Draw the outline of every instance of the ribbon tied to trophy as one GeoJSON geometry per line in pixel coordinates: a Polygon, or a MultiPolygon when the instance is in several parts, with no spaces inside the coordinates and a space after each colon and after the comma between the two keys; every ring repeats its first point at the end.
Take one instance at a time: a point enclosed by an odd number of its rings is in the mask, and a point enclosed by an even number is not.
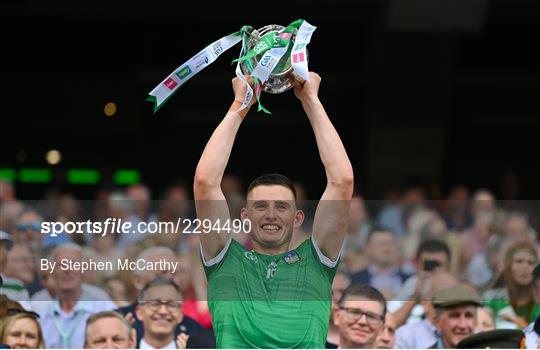
{"type": "Polygon", "coordinates": [[[262,90],[276,95],[291,89],[296,75],[304,80],[309,80],[308,59],[307,47],[316,28],[304,20],[299,19],[284,27],[280,25],[268,25],[257,30],[249,26],[244,26],[237,32],[228,35],[211,43],[190,59],[178,67],[150,92],[147,100],[154,103],[154,113],[184,84],[194,76],[211,64],[222,54],[241,41],[242,47],[238,59],[233,60],[233,64],[236,63],[236,75],[247,84],[247,91],[241,106],[237,111],[247,108],[253,97],[257,98],[258,104],[258,110],[270,114],[268,110],[262,106],[260,98],[262,90]],[[245,75],[252,75],[255,92],[246,80],[245,75]]]}

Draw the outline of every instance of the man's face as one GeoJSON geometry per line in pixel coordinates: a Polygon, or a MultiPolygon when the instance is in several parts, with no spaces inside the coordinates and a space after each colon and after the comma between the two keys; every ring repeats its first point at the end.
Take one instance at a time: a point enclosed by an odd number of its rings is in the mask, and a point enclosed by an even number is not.
{"type": "Polygon", "coordinates": [[[397,263],[399,256],[399,249],[396,238],[391,232],[383,231],[379,231],[373,233],[369,240],[368,245],[368,253],[371,262],[377,265],[383,265],[388,266],[397,263]]]}
{"type": "Polygon", "coordinates": [[[42,217],[33,212],[26,212],[18,218],[15,227],[16,228],[13,233],[14,240],[17,242],[21,242],[26,243],[32,245],[39,244],[42,237],[40,231],[40,227],[43,220],[42,217]]]}
{"type": "Polygon", "coordinates": [[[439,251],[441,252],[425,252],[420,253],[420,257],[418,262],[419,266],[418,265],[419,270],[423,270],[425,261],[435,261],[439,264],[432,272],[445,272],[449,270],[449,261],[448,257],[445,252],[439,251]]]}
{"type": "Polygon", "coordinates": [[[8,275],[13,276],[28,284],[32,283],[34,279],[35,268],[35,264],[34,257],[32,253],[28,247],[20,244],[16,244],[11,249],[8,254],[8,259],[7,263],[6,272],[8,275]]]}
{"type": "Polygon", "coordinates": [[[89,325],[86,334],[87,338],[86,341],[85,348],[96,349],[133,349],[135,346],[135,342],[132,334],[129,334],[129,330],[123,322],[114,317],[106,317],[98,320],[89,325]]]}
{"type": "Polygon", "coordinates": [[[377,338],[375,344],[375,348],[388,349],[393,349],[395,342],[395,333],[397,326],[394,316],[390,312],[386,312],[384,327],[382,331],[377,338]]]}
{"type": "Polygon", "coordinates": [[[461,305],[444,308],[443,307],[437,320],[437,328],[442,336],[443,344],[446,348],[456,348],[456,345],[463,339],[473,334],[475,328],[477,323],[477,307],[472,305],[461,305]]]}
{"type": "Polygon", "coordinates": [[[520,239],[527,238],[529,228],[527,220],[523,217],[515,216],[509,218],[506,223],[505,232],[507,236],[513,239],[520,239]]]}
{"type": "Polygon", "coordinates": [[[174,287],[167,285],[162,285],[149,288],[146,293],[145,300],[138,304],[136,311],[137,316],[143,323],[145,331],[152,335],[161,337],[174,335],[175,327],[183,320],[181,297],[174,287]]]}
{"type": "Polygon", "coordinates": [[[380,302],[376,301],[366,300],[362,297],[358,296],[352,296],[341,303],[335,322],[338,327],[340,335],[340,346],[351,348],[373,348],[376,339],[383,328],[383,307],[380,302]]]}
{"type": "Polygon", "coordinates": [[[248,193],[247,204],[247,208],[243,208],[241,214],[243,220],[248,219],[251,223],[251,237],[255,244],[268,249],[279,248],[284,246],[288,247],[294,229],[301,226],[304,216],[302,211],[296,209],[293,191],[283,186],[277,185],[262,185],[254,188],[248,193]]]}
{"type": "Polygon", "coordinates": [[[83,275],[80,270],[77,270],[69,268],[64,269],[60,268],[62,260],[66,261],[70,260],[74,262],[81,262],[82,260],[81,254],[75,250],[71,249],[60,249],[56,254],[54,258],[56,263],[56,267],[53,272],[54,282],[56,290],[61,291],[74,291],[81,290],[82,286],[83,279],[83,275]]]}

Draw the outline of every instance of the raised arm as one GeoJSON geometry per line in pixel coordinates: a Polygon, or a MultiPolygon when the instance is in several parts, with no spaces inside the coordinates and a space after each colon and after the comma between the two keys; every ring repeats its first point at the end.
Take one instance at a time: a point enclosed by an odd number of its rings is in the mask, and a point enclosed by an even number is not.
{"type": "MultiPolygon", "coordinates": [[[[241,124],[249,109],[245,109],[239,112],[234,112],[240,107],[247,88],[246,84],[238,78],[234,78],[232,82],[235,98],[228,112],[210,138],[197,165],[194,181],[194,193],[197,216],[200,220],[209,219],[213,226],[219,219],[221,224],[230,219],[230,213],[223,193],[221,189],[221,181],[230,156],[236,135],[241,124]]],[[[207,261],[217,256],[222,250],[230,236],[225,233],[210,232],[201,234],[200,239],[202,247],[204,260],[207,261]]]]}
{"type": "Polygon", "coordinates": [[[321,79],[318,74],[310,72],[310,80],[305,82],[295,81],[295,95],[299,98],[311,124],[315,137],[320,156],[325,169],[327,180],[326,188],[319,203],[315,214],[312,233],[317,244],[322,253],[333,261],[337,259],[347,229],[350,200],[353,192],[353,170],[345,149],[341,140],[318,97],[318,91],[321,79]]]}

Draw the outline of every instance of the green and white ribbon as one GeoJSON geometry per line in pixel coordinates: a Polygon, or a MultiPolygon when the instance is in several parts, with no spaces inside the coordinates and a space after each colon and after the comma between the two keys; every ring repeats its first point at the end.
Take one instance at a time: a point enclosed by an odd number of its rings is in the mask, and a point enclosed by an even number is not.
{"type": "Polygon", "coordinates": [[[254,95],[259,102],[259,111],[271,113],[260,104],[260,96],[263,86],[282,57],[288,53],[291,55],[291,59],[293,71],[305,80],[309,80],[306,52],[306,47],[310,40],[312,33],[316,28],[300,18],[279,32],[272,32],[263,36],[251,50],[247,51],[247,44],[252,27],[244,26],[240,31],[233,33],[213,42],[176,69],[149,93],[147,100],[154,103],[154,113],[184,84],[194,76],[213,62],[223,53],[242,40],[242,47],[239,58],[232,62],[237,63],[236,70],[236,75],[246,83],[248,87],[242,104],[238,111],[248,107],[254,95]],[[255,81],[255,93],[247,82],[240,66],[241,61],[245,65],[255,81]],[[255,67],[251,65],[250,58],[263,54],[255,67]],[[294,46],[290,46],[292,34],[298,29],[294,46]]]}

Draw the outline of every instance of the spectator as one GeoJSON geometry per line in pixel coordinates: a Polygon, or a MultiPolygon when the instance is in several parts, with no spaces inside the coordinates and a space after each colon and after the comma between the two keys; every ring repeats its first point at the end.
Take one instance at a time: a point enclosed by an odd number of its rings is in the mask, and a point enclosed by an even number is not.
{"type": "MultiPolygon", "coordinates": [[[[17,302],[10,299],[4,295],[0,293],[0,320],[7,316],[13,315],[13,314],[21,312],[26,311],[21,305],[21,304],[17,302]]],[[[1,277],[0,279],[0,284],[1,282],[1,277]]]]}
{"type": "Polygon", "coordinates": [[[469,191],[465,185],[457,185],[450,190],[446,203],[447,206],[444,212],[443,216],[449,230],[461,232],[467,227],[470,226],[471,220],[468,211],[469,191]]]}
{"type": "Polygon", "coordinates": [[[407,233],[406,228],[407,217],[415,211],[415,210],[424,206],[424,192],[421,186],[414,181],[403,185],[400,193],[399,202],[389,204],[384,207],[379,214],[377,224],[395,233],[397,237],[401,238],[407,233]]]}
{"type": "Polygon", "coordinates": [[[36,274],[35,258],[34,255],[27,245],[23,244],[15,244],[8,253],[7,257],[7,261],[5,269],[5,275],[19,280],[24,283],[25,287],[33,286],[36,274]]]}
{"type": "Polygon", "coordinates": [[[24,284],[20,280],[6,276],[4,273],[10,249],[13,247],[13,241],[12,236],[8,233],[0,230],[0,276],[3,282],[0,288],[0,294],[6,295],[9,299],[20,302],[26,310],[31,308],[29,301],[29,292],[24,288],[24,284]]]}
{"type": "Polygon", "coordinates": [[[493,280],[496,273],[501,270],[502,262],[503,258],[501,252],[507,242],[506,236],[498,235],[491,235],[487,242],[487,245],[484,251],[475,255],[467,267],[467,278],[473,285],[479,289],[486,289],[489,287],[489,283],[493,280]]]}
{"type": "MultiPolygon", "coordinates": [[[[118,191],[110,193],[108,200],[108,204],[110,211],[111,218],[115,218],[124,222],[130,222],[132,226],[131,227],[137,228],[141,220],[135,213],[136,208],[135,206],[135,202],[123,192],[118,191]]],[[[144,240],[147,236],[144,232],[137,231],[130,234],[120,236],[116,242],[117,248],[124,249],[133,243],[144,240]]]]}
{"type": "Polygon", "coordinates": [[[13,233],[13,237],[15,242],[28,244],[30,248],[33,252],[37,252],[41,248],[41,244],[42,236],[40,231],[43,218],[35,211],[31,209],[25,209],[17,218],[15,224],[15,230],[13,233]]]}
{"type": "Polygon", "coordinates": [[[94,349],[135,349],[136,336],[135,331],[123,316],[113,311],[103,311],[94,314],[88,318],[86,323],[85,338],[85,348],[94,349]]]}
{"type": "Polygon", "coordinates": [[[431,301],[434,295],[441,290],[458,284],[457,280],[454,276],[447,272],[438,272],[431,276],[423,288],[423,292],[419,295],[419,302],[424,310],[424,314],[419,320],[413,321],[403,326],[399,327],[396,331],[396,347],[402,349],[402,348],[409,349],[417,348],[418,349],[427,348],[433,344],[438,340],[438,336],[436,328],[436,320],[435,309],[431,301]]]}
{"type": "MultiPolygon", "coordinates": [[[[172,271],[153,271],[149,270],[139,271],[135,270],[133,274],[133,284],[136,291],[140,294],[145,286],[152,281],[160,277],[168,279],[173,279],[172,271]]],[[[167,247],[151,247],[146,249],[140,253],[137,259],[143,259],[147,261],[158,261],[162,258],[171,263],[176,260],[176,256],[172,250],[167,247]]],[[[143,324],[135,311],[138,305],[137,301],[129,305],[118,309],[116,311],[125,316],[133,319],[133,327],[136,331],[137,335],[137,346],[139,346],[141,340],[144,335],[145,330],[143,324]]],[[[190,336],[194,335],[203,329],[202,326],[190,317],[184,316],[176,329],[176,334],[185,333],[190,336]]]]}
{"type": "Polygon", "coordinates": [[[495,329],[495,323],[493,310],[487,307],[480,307],[482,308],[478,308],[477,319],[477,325],[475,331],[475,333],[481,332],[490,331],[495,329]]]}
{"type": "Polygon", "coordinates": [[[183,316],[182,310],[181,293],[180,289],[172,280],[168,279],[159,278],[150,282],[142,289],[136,311],[137,317],[143,323],[145,332],[140,345],[140,349],[163,349],[186,348],[187,334],[183,333],[175,337],[175,330],[182,320],[183,316]]]}
{"type": "Polygon", "coordinates": [[[394,301],[389,302],[389,309],[393,311],[398,327],[409,321],[419,320],[424,310],[419,304],[421,295],[424,291],[425,283],[434,273],[441,272],[448,272],[450,267],[451,253],[449,248],[446,243],[440,240],[432,239],[423,241],[418,248],[416,255],[416,268],[418,273],[406,280],[401,291],[397,296],[394,301]]]}
{"type": "MultiPolygon", "coordinates": [[[[162,199],[159,211],[159,222],[176,222],[181,218],[188,218],[192,217],[191,210],[191,204],[187,188],[184,184],[175,184],[168,188],[165,192],[162,199]]],[[[153,237],[157,245],[169,247],[176,253],[181,252],[186,252],[189,248],[184,235],[180,234],[185,227],[183,222],[179,222],[178,232],[163,232],[160,234],[153,237]]]]}
{"type": "Polygon", "coordinates": [[[345,349],[352,348],[374,348],[376,339],[383,330],[386,311],[386,300],[380,291],[368,285],[355,285],[353,284],[343,291],[342,297],[339,302],[339,309],[335,321],[340,333],[339,348],[345,349]]]}
{"type": "Polygon", "coordinates": [[[513,212],[507,217],[505,225],[505,236],[512,240],[529,240],[533,244],[537,243],[534,230],[530,226],[527,216],[519,212],[513,212]]]}
{"type": "Polygon", "coordinates": [[[354,284],[368,284],[381,291],[383,294],[391,296],[398,294],[402,287],[403,283],[410,276],[401,271],[400,266],[400,250],[396,236],[391,231],[378,227],[374,227],[368,236],[367,240],[366,251],[369,261],[368,267],[358,272],[351,275],[351,282],[354,284]]]}
{"type": "Polygon", "coordinates": [[[342,272],[337,272],[333,279],[332,288],[332,309],[330,315],[330,320],[329,324],[327,340],[326,344],[326,348],[337,348],[339,341],[339,328],[336,326],[334,321],[337,313],[339,310],[339,301],[341,298],[344,290],[349,286],[350,282],[348,275],[342,272]]]}
{"type": "Polygon", "coordinates": [[[111,310],[116,307],[110,300],[102,301],[95,301],[89,298],[84,292],[82,285],[83,278],[81,270],[69,269],[61,269],[60,266],[62,259],[72,260],[74,262],[82,262],[82,250],[78,245],[71,243],[56,247],[51,254],[57,267],[52,271],[53,279],[57,296],[55,301],[43,303],[41,318],[40,322],[45,334],[47,334],[46,345],[50,348],[82,348],[84,344],[84,340],[85,322],[91,315],[100,311],[111,310]]]}
{"type": "Polygon", "coordinates": [[[363,198],[359,195],[354,195],[351,200],[349,211],[349,223],[347,231],[347,239],[345,247],[345,253],[351,250],[360,252],[364,248],[370,231],[372,226],[370,222],[368,213],[363,198]]]}
{"type": "MultiPolygon", "coordinates": [[[[525,338],[525,342],[526,348],[530,349],[534,348],[535,349],[540,348],[540,315],[535,320],[535,321],[530,323],[524,330],[525,338]]],[[[540,303],[540,263],[537,263],[533,271],[533,288],[535,300],[537,304],[540,303]]]]}
{"type": "Polygon", "coordinates": [[[190,255],[186,254],[178,258],[178,271],[175,280],[182,291],[183,303],[182,308],[185,315],[190,317],[207,329],[212,328],[212,322],[211,315],[208,308],[206,279],[202,266],[190,255]]]}
{"type": "Polygon", "coordinates": [[[133,202],[134,206],[134,214],[141,220],[147,222],[157,222],[158,220],[157,214],[151,212],[151,199],[152,195],[149,189],[146,185],[142,184],[139,184],[130,186],[126,189],[126,193],[129,198],[133,202]]]}
{"type": "Polygon", "coordinates": [[[375,344],[375,348],[384,349],[393,349],[395,345],[395,334],[397,326],[395,320],[391,312],[386,312],[386,313],[383,331],[379,335],[376,340],[375,344]]]}
{"type": "Polygon", "coordinates": [[[497,328],[514,328],[523,329],[540,315],[540,304],[535,303],[533,288],[533,269],[538,260],[537,249],[528,241],[516,241],[506,251],[504,262],[504,269],[500,272],[491,289],[485,292],[484,299],[487,300],[487,305],[494,310],[497,328]]]}
{"type": "Polygon", "coordinates": [[[436,326],[440,336],[439,340],[429,348],[450,349],[456,348],[457,344],[462,340],[473,334],[477,321],[477,308],[483,305],[480,295],[473,289],[464,285],[457,285],[452,287],[443,289],[437,292],[432,300],[436,311],[436,326]]]}
{"type": "Polygon", "coordinates": [[[10,348],[43,349],[44,347],[44,338],[39,324],[37,320],[37,314],[31,312],[21,311],[11,316],[9,316],[3,319],[0,325],[0,343],[8,345],[10,348]]]}

